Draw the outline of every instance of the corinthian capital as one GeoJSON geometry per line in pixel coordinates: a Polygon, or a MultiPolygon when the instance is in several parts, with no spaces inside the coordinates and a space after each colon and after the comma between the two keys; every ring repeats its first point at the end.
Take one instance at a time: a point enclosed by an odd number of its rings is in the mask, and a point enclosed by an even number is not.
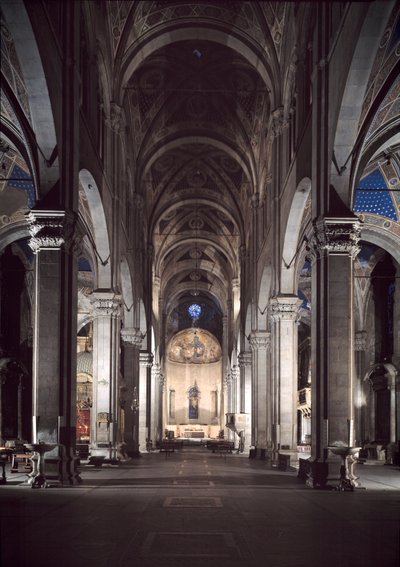
{"type": "Polygon", "coordinates": [[[41,211],[30,211],[26,216],[28,227],[31,237],[28,244],[35,254],[42,250],[57,250],[64,246],[67,251],[73,251],[78,243],[78,239],[76,231],[76,215],[70,211],[41,211]]]}
{"type": "Polygon", "coordinates": [[[271,336],[270,332],[264,331],[253,331],[250,335],[249,341],[252,351],[261,350],[270,350],[271,344],[271,336]]]}
{"type": "Polygon", "coordinates": [[[93,312],[94,317],[110,317],[116,318],[120,316],[121,312],[121,308],[122,300],[121,296],[116,294],[112,292],[94,292],[92,296],[91,301],[93,312]]]}
{"type": "Polygon", "coordinates": [[[139,362],[140,366],[148,368],[151,368],[153,363],[153,356],[151,353],[145,352],[141,352],[139,355],[139,362]]]}
{"type": "Polygon", "coordinates": [[[297,296],[278,296],[271,299],[270,306],[270,315],[272,320],[275,321],[285,320],[290,321],[297,321],[299,314],[299,308],[302,302],[297,296]]]}
{"type": "Polygon", "coordinates": [[[250,366],[252,362],[252,357],[251,352],[247,351],[243,351],[239,353],[238,359],[239,367],[243,367],[250,366]]]}
{"type": "Polygon", "coordinates": [[[307,249],[308,257],[312,263],[318,258],[325,254],[340,255],[348,255],[354,259],[360,251],[359,243],[362,224],[357,216],[348,218],[327,218],[317,219],[313,224],[313,231],[308,242],[307,249]]]}
{"type": "Polygon", "coordinates": [[[124,343],[131,345],[135,348],[139,349],[141,348],[144,337],[139,328],[125,328],[121,330],[121,338],[124,343]]]}

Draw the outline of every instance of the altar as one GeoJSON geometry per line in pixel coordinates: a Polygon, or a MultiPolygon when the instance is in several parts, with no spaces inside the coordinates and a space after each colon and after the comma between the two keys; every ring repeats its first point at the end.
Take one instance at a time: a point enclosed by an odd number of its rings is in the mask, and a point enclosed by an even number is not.
{"type": "Polygon", "coordinates": [[[194,430],[185,430],[184,433],[184,437],[187,438],[201,438],[201,439],[205,437],[204,431],[194,430]]]}

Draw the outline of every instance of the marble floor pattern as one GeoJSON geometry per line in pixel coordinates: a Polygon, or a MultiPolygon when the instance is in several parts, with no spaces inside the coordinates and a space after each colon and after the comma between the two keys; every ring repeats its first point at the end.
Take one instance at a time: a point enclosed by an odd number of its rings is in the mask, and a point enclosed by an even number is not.
{"type": "Polygon", "coordinates": [[[234,454],[225,457],[199,449],[192,451],[187,449],[167,457],[163,454],[148,454],[119,466],[98,468],[82,467],[82,485],[71,487],[33,490],[20,485],[26,475],[7,472],[7,484],[0,487],[1,567],[202,567],[362,567],[393,567],[399,564],[400,473],[398,467],[383,466],[375,467],[359,465],[357,469],[364,489],[348,492],[309,489],[298,480],[295,472],[282,472],[272,468],[265,462],[234,454]]]}

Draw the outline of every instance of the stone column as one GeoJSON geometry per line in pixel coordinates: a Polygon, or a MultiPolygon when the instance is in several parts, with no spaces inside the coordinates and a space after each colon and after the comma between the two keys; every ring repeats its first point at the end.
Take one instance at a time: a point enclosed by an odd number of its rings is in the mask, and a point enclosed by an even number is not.
{"type": "Polygon", "coordinates": [[[162,395],[164,384],[164,375],[158,362],[152,364],[151,373],[151,378],[150,405],[151,409],[150,418],[150,437],[154,444],[162,438],[163,433],[161,430],[161,419],[162,399],[162,395]]]}
{"type": "Polygon", "coordinates": [[[146,352],[140,352],[139,359],[139,452],[146,452],[146,447],[147,439],[150,439],[150,402],[149,398],[150,382],[150,373],[153,361],[153,354],[146,352]]]}
{"type": "Polygon", "coordinates": [[[328,456],[328,446],[337,441],[354,446],[354,389],[355,375],[354,352],[354,304],[353,259],[359,252],[358,241],[360,237],[361,224],[358,218],[349,213],[348,217],[342,218],[325,217],[314,221],[314,231],[308,243],[309,257],[313,264],[312,269],[312,457],[314,464],[313,471],[309,481],[309,485],[325,484],[328,471],[326,463],[328,456]]]}
{"type": "Polygon", "coordinates": [[[269,357],[270,349],[270,333],[266,331],[253,331],[250,336],[249,340],[252,351],[252,400],[253,432],[254,444],[257,455],[264,459],[267,453],[271,453],[272,447],[271,422],[272,424],[272,396],[269,357]]]}
{"type": "MultiPolygon", "coordinates": [[[[224,396],[224,407],[225,407],[223,415],[221,415],[221,419],[224,427],[226,420],[226,413],[232,413],[232,377],[231,370],[227,369],[224,376],[223,388],[224,396]]],[[[226,435],[228,440],[233,440],[234,435],[230,428],[225,428],[226,435]]]]}
{"type": "Polygon", "coordinates": [[[290,454],[290,462],[294,464],[297,460],[297,401],[298,379],[298,331],[297,322],[301,300],[295,295],[281,295],[272,299],[270,305],[270,312],[272,323],[272,333],[273,349],[275,354],[274,361],[274,384],[276,384],[276,397],[273,401],[276,405],[276,440],[276,449],[281,453],[290,454]]]}
{"type": "Polygon", "coordinates": [[[70,211],[31,211],[27,216],[31,237],[29,244],[35,255],[34,291],[33,370],[33,422],[32,439],[33,443],[41,442],[55,445],[54,450],[45,454],[46,474],[49,482],[72,484],[79,480],[74,463],[74,454],[76,434],[76,352],[77,292],[76,288],[77,274],[77,264],[74,252],[78,241],[75,236],[75,217],[70,211]]]}
{"type": "Polygon", "coordinates": [[[368,434],[368,427],[367,422],[368,418],[367,411],[367,401],[370,388],[369,381],[364,382],[365,368],[366,343],[367,333],[364,329],[355,333],[355,364],[356,368],[355,401],[355,442],[358,444],[364,443],[368,434]]]}
{"type": "MultiPolygon", "coordinates": [[[[228,316],[223,314],[222,319],[223,330],[222,339],[222,366],[223,380],[225,388],[221,388],[220,407],[221,405],[220,414],[220,429],[224,429],[227,433],[225,426],[226,417],[225,414],[229,411],[231,391],[231,382],[229,361],[228,354],[228,316]]],[[[228,438],[230,434],[228,429],[228,438]]]]}
{"type": "Polygon", "coordinates": [[[92,297],[93,319],[93,402],[91,432],[92,432],[91,447],[92,456],[103,456],[115,459],[116,453],[116,432],[118,393],[118,370],[121,300],[120,296],[110,291],[95,291],[92,297]]]}
{"type": "Polygon", "coordinates": [[[124,358],[123,362],[124,374],[124,386],[125,390],[121,395],[124,412],[124,419],[122,435],[122,442],[123,446],[121,452],[124,456],[124,452],[129,457],[137,456],[139,452],[139,384],[139,353],[143,340],[143,336],[139,329],[135,328],[124,328],[121,332],[121,338],[124,344],[124,358]]]}
{"type": "Polygon", "coordinates": [[[251,375],[252,352],[242,351],[239,355],[238,359],[240,374],[240,412],[245,413],[247,417],[245,430],[244,445],[246,451],[250,445],[254,445],[254,439],[252,439],[252,398],[251,375]]]}

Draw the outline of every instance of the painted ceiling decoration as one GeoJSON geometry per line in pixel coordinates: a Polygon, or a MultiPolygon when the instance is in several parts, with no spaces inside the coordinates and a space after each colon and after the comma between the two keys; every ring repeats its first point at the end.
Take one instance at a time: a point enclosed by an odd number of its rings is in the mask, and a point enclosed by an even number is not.
{"type": "Polygon", "coordinates": [[[174,336],[170,342],[167,350],[169,362],[197,364],[201,364],[218,362],[221,357],[221,346],[215,337],[209,332],[203,329],[189,329],[182,331],[174,336]]]}
{"type": "Polygon", "coordinates": [[[355,198],[353,210],[356,212],[367,212],[382,216],[398,222],[399,220],[399,199],[398,192],[389,190],[399,185],[398,179],[395,175],[388,181],[379,165],[378,167],[361,179],[357,187],[355,194],[355,198]]]}

